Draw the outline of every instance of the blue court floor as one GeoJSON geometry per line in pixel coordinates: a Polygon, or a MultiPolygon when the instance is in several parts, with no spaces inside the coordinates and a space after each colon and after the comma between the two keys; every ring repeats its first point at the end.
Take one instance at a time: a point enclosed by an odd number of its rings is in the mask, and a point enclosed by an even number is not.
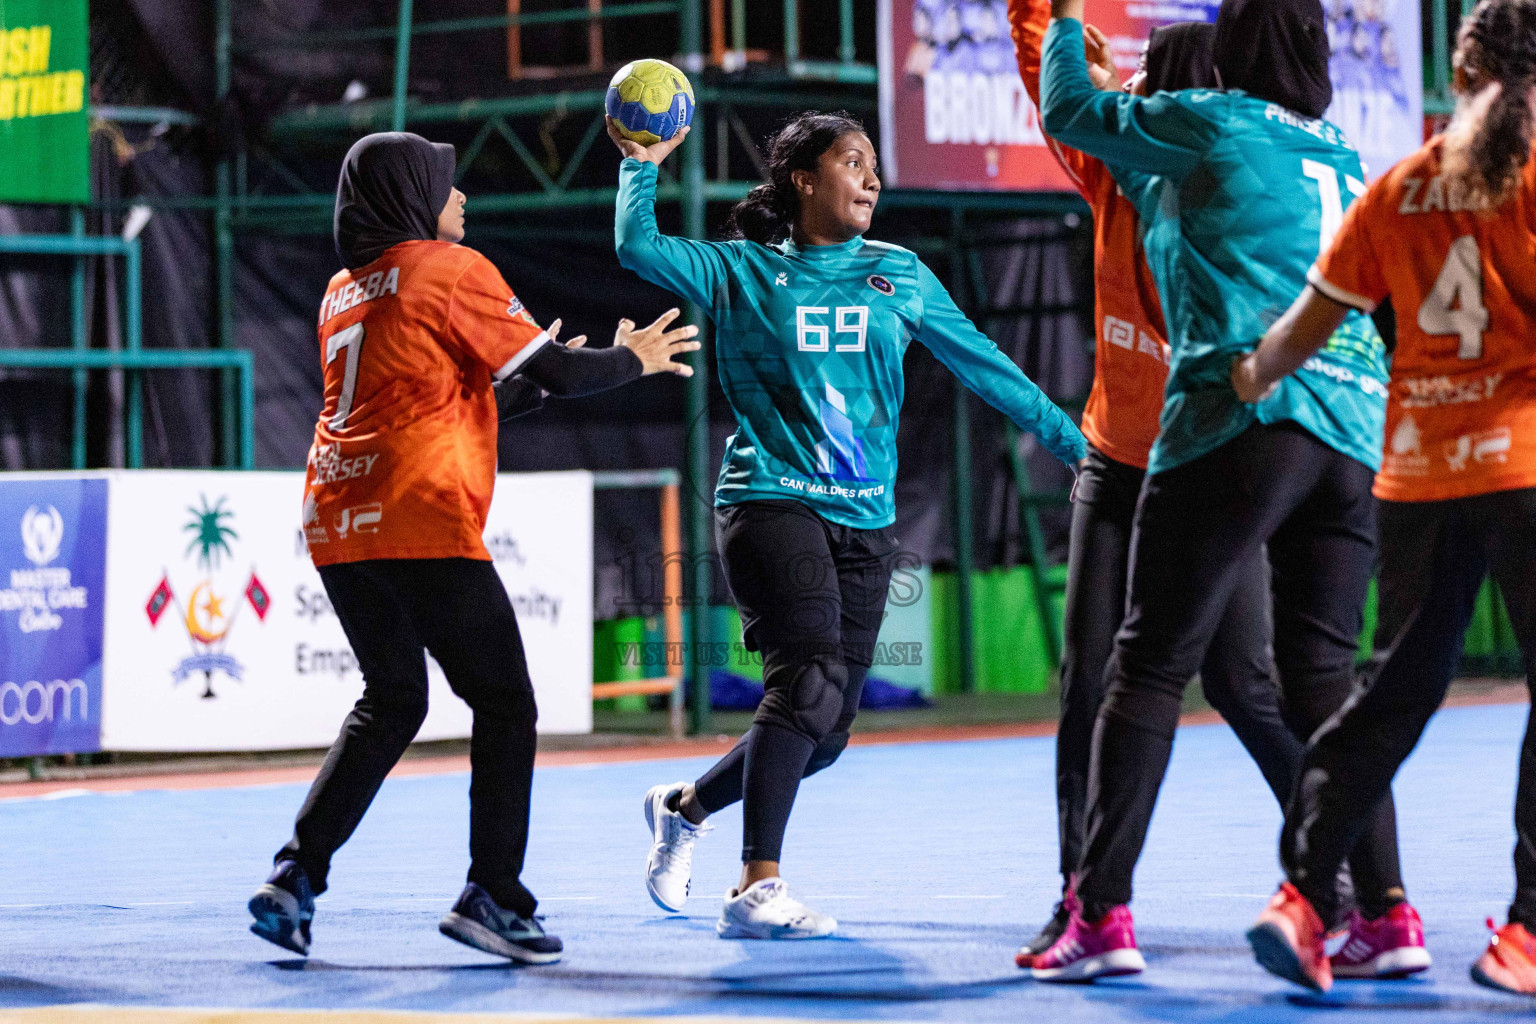
{"type": "Polygon", "coordinates": [[[1536,1003],[1475,987],[1466,969],[1486,941],[1483,918],[1501,917],[1511,888],[1512,798],[1523,705],[1445,710],[1396,782],[1407,879],[1437,964],[1421,981],[1339,984],[1327,999],[1313,999],[1265,975],[1252,963],[1241,934],[1275,886],[1277,811],[1259,776],[1225,726],[1183,729],[1137,879],[1136,921],[1150,968],[1142,977],[1085,988],[1037,986],[1011,964],[1012,951],[1040,924],[1058,889],[1050,738],[856,747],[835,768],[803,786],[784,857],[794,893],[842,921],[838,938],[803,944],[724,942],[714,935],[718,900],[737,874],[740,814],[726,811],[700,845],[688,913],[666,917],[646,898],[641,877],[648,840],[639,803],[648,785],[696,776],[704,760],[548,768],[537,774],[528,880],[569,954],[554,968],[514,969],[439,937],[435,922],[458,893],[467,864],[466,775],[392,779],[332,871],[332,888],[319,905],[312,958],[293,958],[247,934],[244,901],[264,876],[305,790],[297,785],[0,800],[4,876],[0,1016],[8,1009],[87,1003],[117,1006],[385,1010],[645,1017],[680,1015],[898,1021],[1252,1021],[1401,1019],[1467,1021],[1536,1013],[1536,1003]]]}

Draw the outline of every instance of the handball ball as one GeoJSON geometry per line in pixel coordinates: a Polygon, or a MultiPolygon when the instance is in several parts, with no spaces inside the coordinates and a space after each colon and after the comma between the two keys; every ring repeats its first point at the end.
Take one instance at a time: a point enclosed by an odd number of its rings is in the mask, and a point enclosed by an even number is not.
{"type": "Polygon", "coordinates": [[[619,134],[631,141],[647,146],[671,139],[694,119],[695,100],[692,88],[686,76],[675,66],[659,59],[643,59],[629,63],[619,70],[610,82],[605,99],[606,114],[617,123],[619,134]]]}

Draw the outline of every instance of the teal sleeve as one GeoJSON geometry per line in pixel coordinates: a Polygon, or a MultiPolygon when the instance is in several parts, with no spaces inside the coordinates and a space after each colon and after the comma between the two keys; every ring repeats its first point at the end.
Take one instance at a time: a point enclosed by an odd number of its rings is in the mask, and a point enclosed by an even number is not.
{"type": "Polygon", "coordinates": [[[627,158],[621,164],[615,228],[616,249],[620,264],[643,278],[709,310],[716,307],[716,297],[724,286],[732,267],[739,258],[740,245],[704,242],[663,235],[658,229],[654,210],[658,168],[654,163],[627,158]]]}
{"type": "Polygon", "coordinates": [[[1043,50],[1041,117],[1046,133],[1063,144],[1103,160],[1111,169],[1122,168],[1143,174],[1180,179],[1189,173],[1213,143],[1227,102],[1216,92],[1158,93],[1148,99],[1094,88],[1085,63],[1083,25],[1075,19],[1057,19],[1048,30],[1043,50]]]}
{"type": "Polygon", "coordinates": [[[1024,430],[1035,435],[1048,450],[1072,469],[1087,453],[1087,442],[1073,421],[1046,397],[1042,390],[957,308],[948,292],[928,268],[914,257],[923,307],[922,320],[915,339],[924,345],[970,389],[1024,430]]]}

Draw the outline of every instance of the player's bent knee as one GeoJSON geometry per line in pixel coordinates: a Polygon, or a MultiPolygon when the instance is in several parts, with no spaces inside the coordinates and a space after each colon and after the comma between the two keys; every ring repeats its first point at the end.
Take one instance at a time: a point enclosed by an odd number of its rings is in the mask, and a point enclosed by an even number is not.
{"type": "Polygon", "coordinates": [[[832,765],[838,759],[849,743],[850,735],[845,729],[831,733],[819,742],[808,763],[804,774],[808,777],[832,765]]]}
{"type": "Polygon", "coordinates": [[[759,708],[756,722],[788,729],[807,737],[818,744],[833,732],[843,711],[843,696],[848,680],[846,667],[839,662],[826,659],[816,659],[797,668],[787,684],[770,689],[759,708]]]}

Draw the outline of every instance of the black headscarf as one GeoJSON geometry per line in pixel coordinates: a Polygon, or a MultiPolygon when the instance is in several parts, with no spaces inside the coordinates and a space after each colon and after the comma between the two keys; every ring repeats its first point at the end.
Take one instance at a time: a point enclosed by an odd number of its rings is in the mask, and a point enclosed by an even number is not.
{"type": "Polygon", "coordinates": [[[1215,27],[1206,22],[1187,22],[1156,28],[1151,34],[1147,49],[1145,86],[1147,95],[1162,91],[1172,92],[1187,89],[1219,89],[1221,82],[1215,70],[1214,55],[1215,27]]]}
{"type": "Polygon", "coordinates": [[[413,133],[391,132],[366,135],[352,146],[345,159],[338,184],[334,220],[335,247],[344,267],[355,270],[378,259],[390,247],[403,241],[436,239],[438,219],[450,196],[455,170],[455,151],[450,144],[433,143],[413,133]]]}
{"type": "Polygon", "coordinates": [[[1332,88],[1329,76],[1329,48],[1324,11],[1320,0],[1223,0],[1216,23],[1215,52],[1217,65],[1225,87],[1239,89],[1312,118],[1321,117],[1331,102],[1332,88]]]}

